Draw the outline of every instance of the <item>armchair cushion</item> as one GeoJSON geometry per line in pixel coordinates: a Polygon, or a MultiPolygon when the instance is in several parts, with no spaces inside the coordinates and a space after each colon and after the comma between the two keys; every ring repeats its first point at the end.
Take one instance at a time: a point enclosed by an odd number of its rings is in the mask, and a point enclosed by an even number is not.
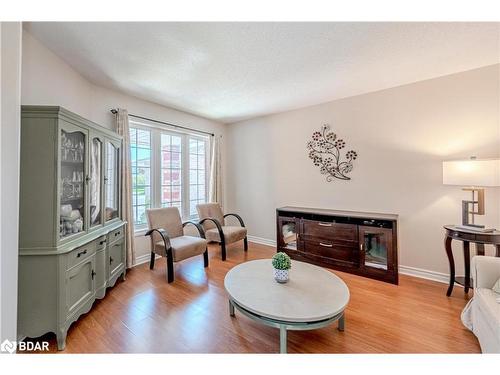
{"type": "MultiPolygon", "coordinates": [[[[247,229],[243,227],[235,226],[222,226],[222,230],[225,238],[226,244],[233,243],[242,240],[246,237],[247,233],[247,229]]],[[[217,228],[212,228],[205,232],[206,239],[211,242],[219,242],[221,241],[219,233],[217,228]]]]}
{"type": "MultiPolygon", "coordinates": [[[[201,204],[197,205],[197,209],[200,220],[207,218],[212,218],[218,221],[222,227],[225,223],[223,212],[220,204],[216,203],[208,203],[206,204],[201,204]]],[[[205,231],[216,227],[214,223],[210,221],[205,221],[203,225],[205,231]]]]}
{"type": "MultiPolygon", "coordinates": [[[[206,250],[207,242],[205,239],[199,237],[187,236],[178,236],[180,237],[171,238],[170,242],[172,249],[173,261],[178,262],[191,257],[203,254],[206,250]]],[[[154,252],[163,256],[166,256],[166,253],[164,245],[163,240],[155,243],[155,250],[154,252]]]]}

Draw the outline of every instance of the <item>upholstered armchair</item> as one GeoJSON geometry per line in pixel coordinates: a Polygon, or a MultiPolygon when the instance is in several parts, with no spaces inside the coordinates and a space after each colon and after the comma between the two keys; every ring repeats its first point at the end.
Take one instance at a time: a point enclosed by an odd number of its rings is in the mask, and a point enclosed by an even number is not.
{"type": "Polygon", "coordinates": [[[483,353],[500,353],[500,299],[499,294],[495,293],[493,289],[496,283],[500,278],[500,258],[488,256],[473,256],[472,261],[471,275],[474,285],[474,293],[473,297],[467,304],[462,313],[462,321],[466,327],[470,329],[477,337],[483,353]]]}
{"type": "Polygon", "coordinates": [[[208,267],[208,256],[207,243],[202,226],[198,223],[189,221],[182,223],[181,217],[177,207],[166,207],[168,208],[151,209],[147,210],[147,218],[149,229],[145,235],[151,237],[151,252],[150,269],[154,268],[156,254],[167,258],[167,278],[169,284],[174,281],[174,274],[173,263],[181,261],[191,257],[203,254],[204,260],[204,267],[208,267]],[[189,224],[195,225],[201,237],[197,237],[184,235],[184,227],[189,224]]]}
{"type": "Polygon", "coordinates": [[[234,213],[223,214],[220,204],[216,203],[209,203],[207,204],[201,204],[197,205],[197,209],[200,219],[200,223],[203,227],[205,231],[205,235],[208,242],[216,242],[220,243],[222,256],[222,260],[226,261],[226,245],[242,240],[244,241],[244,251],[248,251],[247,232],[243,220],[240,216],[234,213]],[[234,216],[239,222],[241,226],[232,226],[226,225],[225,218],[229,216],[234,216]]]}

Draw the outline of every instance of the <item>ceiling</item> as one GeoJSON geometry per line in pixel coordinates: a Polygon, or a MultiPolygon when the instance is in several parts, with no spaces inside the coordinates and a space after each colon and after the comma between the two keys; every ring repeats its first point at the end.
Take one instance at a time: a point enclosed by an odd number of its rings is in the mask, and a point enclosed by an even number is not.
{"type": "Polygon", "coordinates": [[[153,102],[226,123],[277,112],[298,108],[498,63],[500,59],[500,23],[191,23],[25,23],[25,29],[94,84],[118,90],[153,102]]]}

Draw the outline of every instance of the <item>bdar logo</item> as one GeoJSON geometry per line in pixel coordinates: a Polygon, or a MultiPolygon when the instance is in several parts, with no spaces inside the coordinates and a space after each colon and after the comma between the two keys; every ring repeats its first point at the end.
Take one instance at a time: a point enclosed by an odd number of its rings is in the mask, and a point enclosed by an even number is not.
{"type": "Polygon", "coordinates": [[[3,352],[14,353],[16,350],[16,342],[11,342],[11,341],[7,339],[3,341],[0,346],[0,350],[3,352]]]}

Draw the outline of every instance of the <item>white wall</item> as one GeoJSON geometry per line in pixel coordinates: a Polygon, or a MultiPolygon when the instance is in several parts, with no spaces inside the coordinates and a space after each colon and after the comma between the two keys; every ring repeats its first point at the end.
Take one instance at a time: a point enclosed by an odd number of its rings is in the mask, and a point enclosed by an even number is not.
{"type": "Polygon", "coordinates": [[[16,340],[17,324],[17,280],[18,258],[18,228],[19,206],[19,151],[20,117],[21,63],[21,42],[22,28],[20,22],[2,22],[0,26],[0,81],[1,85],[0,98],[0,189],[1,196],[0,205],[0,343],[5,339],[16,340]]]}
{"type": "MultiPolygon", "coordinates": [[[[448,274],[448,264],[443,245],[443,225],[461,221],[461,200],[470,198],[458,187],[442,185],[442,160],[457,158],[498,156],[500,152],[499,105],[499,65],[475,70],[278,114],[262,117],[228,125],[226,140],[229,158],[227,171],[229,191],[228,204],[230,209],[242,215],[252,235],[275,241],[275,208],[286,205],[393,213],[400,214],[399,264],[448,274]],[[351,181],[339,181],[327,182],[308,157],[306,145],[313,131],[317,130],[325,123],[329,123],[335,132],[347,142],[347,149],[357,150],[359,157],[355,162],[351,181]]],[[[500,227],[499,199],[498,189],[486,189],[486,215],[477,220],[488,225],[500,227]]],[[[458,273],[463,270],[461,253],[456,252],[458,273]]]]}
{"type": "MultiPolygon", "coordinates": [[[[22,89],[21,104],[46,105],[56,105],[61,106],[101,125],[113,129],[114,116],[109,112],[111,108],[126,108],[130,113],[210,132],[224,136],[226,126],[220,123],[162,106],[128,95],[94,85],[83,77],[64,61],[53,53],[28,32],[24,31],[23,36],[22,89]]],[[[149,254],[149,240],[141,235],[136,238],[137,256],[149,254]]],[[[225,155],[224,147],[221,152],[225,155]]]]}

